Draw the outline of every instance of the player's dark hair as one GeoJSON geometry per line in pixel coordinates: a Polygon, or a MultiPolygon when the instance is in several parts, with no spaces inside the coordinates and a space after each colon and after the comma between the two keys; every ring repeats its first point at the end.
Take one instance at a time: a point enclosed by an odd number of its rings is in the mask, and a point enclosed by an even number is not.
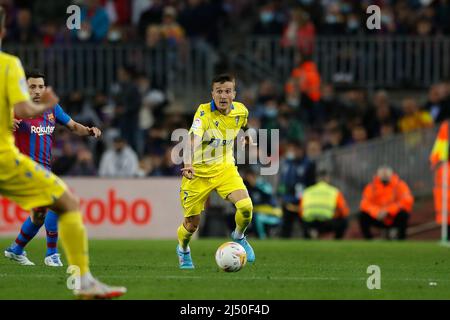
{"type": "Polygon", "coordinates": [[[5,27],[6,13],[2,6],[0,6],[0,32],[4,30],[5,27]]]}
{"type": "Polygon", "coordinates": [[[222,84],[226,82],[235,82],[235,77],[229,74],[225,73],[224,74],[220,74],[215,76],[212,80],[211,86],[212,88],[215,83],[219,83],[222,84]]]}
{"type": "Polygon", "coordinates": [[[45,84],[45,74],[41,71],[37,69],[34,69],[27,71],[26,77],[28,81],[29,78],[43,78],[45,84]]]}

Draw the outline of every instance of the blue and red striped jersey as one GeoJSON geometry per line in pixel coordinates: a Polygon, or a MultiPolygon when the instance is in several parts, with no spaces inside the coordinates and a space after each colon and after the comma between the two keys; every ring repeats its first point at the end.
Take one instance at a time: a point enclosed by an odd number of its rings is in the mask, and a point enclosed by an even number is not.
{"type": "Polygon", "coordinates": [[[15,138],[15,143],[21,153],[25,154],[46,168],[50,170],[51,158],[51,150],[53,142],[53,134],[56,123],[67,125],[71,119],[63,110],[58,103],[54,108],[47,111],[40,116],[32,119],[22,119],[18,129],[14,132],[15,138]]]}

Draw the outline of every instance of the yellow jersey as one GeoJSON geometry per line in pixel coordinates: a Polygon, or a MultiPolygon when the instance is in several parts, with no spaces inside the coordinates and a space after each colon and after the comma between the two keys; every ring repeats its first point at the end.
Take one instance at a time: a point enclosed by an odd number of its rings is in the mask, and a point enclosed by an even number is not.
{"type": "Polygon", "coordinates": [[[14,105],[18,103],[31,100],[30,99],[24,71],[21,62],[17,57],[1,52],[0,53],[0,153],[7,151],[16,151],[12,130],[14,105]]]}
{"type": "Polygon", "coordinates": [[[242,127],[246,126],[248,119],[248,110],[241,102],[233,102],[231,108],[230,112],[226,115],[221,114],[217,109],[213,100],[209,103],[201,104],[198,108],[194,116],[194,120],[189,132],[202,138],[202,146],[194,150],[193,167],[196,176],[203,177],[213,177],[218,175],[231,166],[235,166],[235,161],[233,153],[234,149],[234,141],[239,132],[242,127]]]}

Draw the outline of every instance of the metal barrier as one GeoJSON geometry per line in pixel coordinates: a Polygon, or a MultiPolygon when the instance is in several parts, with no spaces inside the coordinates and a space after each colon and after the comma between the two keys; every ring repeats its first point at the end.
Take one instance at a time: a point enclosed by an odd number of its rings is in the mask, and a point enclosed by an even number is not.
{"type": "Polygon", "coordinates": [[[297,63],[301,52],[308,52],[317,64],[323,81],[343,86],[354,85],[362,87],[402,88],[406,86],[410,87],[425,88],[438,81],[450,78],[450,37],[437,36],[433,37],[389,36],[335,36],[331,37],[319,36],[309,44],[306,39],[300,44],[301,48],[283,46],[279,37],[256,37],[248,38],[244,43],[241,50],[233,56],[233,66],[240,71],[251,81],[267,79],[272,79],[275,83],[283,84],[297,63]]]}
{"type": "Polygon", "coordinates": [[[89,94],[98,91],[109,92],[111,85],[116,81],[118,68],[126,64],[132,64],[139,71],[148,76],[154,86],[166,89],[168,93],[176,98],[180,97],[183,103],[188,103],[196,97],[210,97],[210,82],[213,76],[213,68],[215,56],[209,47],[205,46],[187,44],[182,47],[174,47],[160,46],[152,48],[141,45],[111,45],[78,44],[74,45],[57,45],[48,47],[29,45],[5,45],[4,50],[9,53],[19,56],[25,68],[39,68],[46,73],[49,82],[59,94],[67,94],[77,90],[81,90],[89,94]]]}
{"type": "MultiPolygon", "coordinates": [[[[117,68],[126,63],[132,63],[149,77],[155,85],[167,89],[168,93],[185,104],[194,102],[200,97],[209,97],[209,88],[217,60],[217,53],[210,47],[201,43],[188,43],[181,47],[167,46],[147,47],[142,44],[137,45],[125,44],[85,44],[57,45],[50,47],[26,45],[5,44],[4,50],[20,57],[25,67],[38,67],[46,72],[49,81],[61,95],[78,90],[88,92],[101,91],[108,92],[112,83],[116,80],[117,68]]],[[[317,63],[323,81],[343,86],[356,85],[369,88],[378,87],[388,88],[415,87],[424,88],[439,80],[450,78],[450,37],[391,37],[387,36],[355,37],[327,37],[319,36],[311,43],[303,43],[301,48],[307,48],[317,63]]],[[[250,37],[242,40],[243,45],[226,53],[230,68],[237,73],[238,78],[253,84],[268,78],[282,86],[295,66],[298,59],[299,49],[282,45],[280,37],[250,37]]]]}
{"type": "Polygon", "coordinates": [[[430,167],[429,156],[436,137],[438,127],[394,136],[390,138],[380,138],[364,143],[327,151],[317,160],[318,167],[323,166],[330,169],[332,177],[332,184],[339,188],[344,194],[348,202],[352,212],[357,212],[364,187],[371,181],[378,167],[383,164],[391,166],[395,172],[407,183],[415,197],[432,195],[433,185],[433,175],[430,167]]]}

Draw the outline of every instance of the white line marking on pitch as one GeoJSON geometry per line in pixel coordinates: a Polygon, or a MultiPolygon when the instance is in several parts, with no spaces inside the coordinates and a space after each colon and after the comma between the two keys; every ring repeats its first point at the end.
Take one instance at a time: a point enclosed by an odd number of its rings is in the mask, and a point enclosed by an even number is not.
{"type": "MultiPolygon", "coordinates": [[[[322,277],[294,277],[290,276],[286,277],[251,277],[233,276],[230,272],[230,276],[217,275],[219,276],[206,276],[184,275],[178,275],[156,276],[144,275],[140,276],[136,275],[103,275],[102,278],[115,279],[126,278],[149,279],[173,279],[178,280],[189,279],[200,280],[209,279],[232,280],[269,280],[284,281],[288,280],[297,281],[365,281],[368,279],[363,277],[355,278],[322,277]]],[[[439,279],[431,278],[427,279],[419,278],[385,278],[384,281],[396,281],[419,282],[427,282],[431,281],[438,282],[450,282],[450,279],[439,279]]],[[[8,274],[0,274],[1,277],[14,276],[37,278],[52,278],[61,277],[61,275],[40,274],[15,274],[12,273],[8,274]]]]}

